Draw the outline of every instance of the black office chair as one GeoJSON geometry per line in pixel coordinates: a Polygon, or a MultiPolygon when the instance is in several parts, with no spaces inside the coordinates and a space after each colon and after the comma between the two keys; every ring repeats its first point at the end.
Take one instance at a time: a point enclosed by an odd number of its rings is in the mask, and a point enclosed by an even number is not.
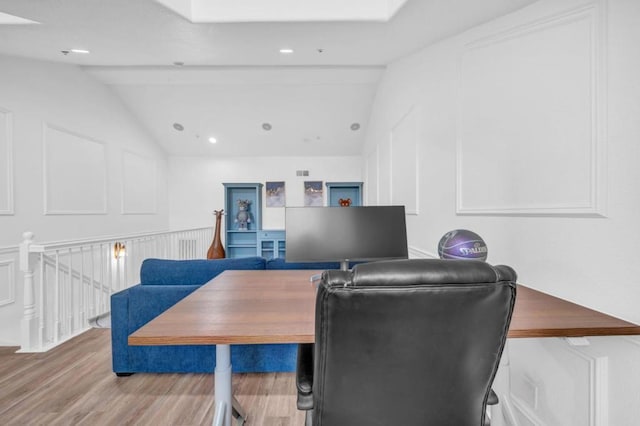
{"type": "Polygon", "coordinates": [[[298,408],[307,411],[306,426],[390,426],[397,425],[472,426],[484,425],[487,402],[498,402],[491,388],[505,343],[516,296],[515,271],[507,266],[494,266],[478,261],[421,259],[376,262],[358,265],[351,271],[325,271],[317,293],[316,308],[315,344],[304,344],[299,346],[297,374],[298,408]]]}

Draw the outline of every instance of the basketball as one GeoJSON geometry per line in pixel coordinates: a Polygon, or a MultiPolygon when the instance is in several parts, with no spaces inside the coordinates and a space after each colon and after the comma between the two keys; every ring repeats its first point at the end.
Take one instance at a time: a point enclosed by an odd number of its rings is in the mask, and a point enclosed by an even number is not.
{"type": "Polygon", "coordinates": [[[473,260],[486,261],[488,254],[488,250],[485,242],[479,235],[471,231],[463,229],[458,229],[446,233],[440,240],[438,244],[438,254],[441,259],[454,259],[473,260]]]}

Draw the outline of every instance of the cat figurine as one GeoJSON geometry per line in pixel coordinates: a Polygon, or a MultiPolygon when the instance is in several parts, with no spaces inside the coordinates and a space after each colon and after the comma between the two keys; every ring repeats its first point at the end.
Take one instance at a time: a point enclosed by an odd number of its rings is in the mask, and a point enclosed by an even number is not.
{"type": "Polygon", "coordinates": [[[238,211],[236,215],[235,221],[238,225],[238,230],[242,230],[244,231],[248,230],[248,225],[251,221],[249,210],[249,206],[252,202],[249,200],[240,200],[240,198],[237,202],[238,206],[238,211]]]}

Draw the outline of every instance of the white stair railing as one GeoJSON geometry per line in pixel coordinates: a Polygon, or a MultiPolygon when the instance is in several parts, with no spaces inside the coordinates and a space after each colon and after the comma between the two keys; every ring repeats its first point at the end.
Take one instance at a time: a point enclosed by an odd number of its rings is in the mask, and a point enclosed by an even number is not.
{"type": "Polygon", "coordinates": [[[25,232],[20,247],[20,267],[24,277],[24,312],[21,324],[21,352],[44,352],[89,329],[89,319],[109,313],[110,307],[110,294],[138,284],[140,265],[145,258],[186,259],[205,258],[212,236],[212,228],[198,228],[187,230],[139,234],[99,239],[35,244],[33,232],[25,232]]]}

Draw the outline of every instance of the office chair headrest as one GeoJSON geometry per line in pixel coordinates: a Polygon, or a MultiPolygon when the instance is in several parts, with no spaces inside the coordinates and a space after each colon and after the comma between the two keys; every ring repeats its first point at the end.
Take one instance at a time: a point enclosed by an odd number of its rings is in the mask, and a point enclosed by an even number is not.
{"type": "Polygon", "coordinates": [[[350,286],[364,286],[452,284],[490,283],[494,282],[507,281],[515,282],[517,278],[515,271],[509,266],[493,266],[485,262],[470,260],[413,259],[401,260],[382,261],[356,265],[352,270],[350,280],[347,272],[339,271],[329,271],[324,280],[326,284],[341,283],[350,286]]]}

